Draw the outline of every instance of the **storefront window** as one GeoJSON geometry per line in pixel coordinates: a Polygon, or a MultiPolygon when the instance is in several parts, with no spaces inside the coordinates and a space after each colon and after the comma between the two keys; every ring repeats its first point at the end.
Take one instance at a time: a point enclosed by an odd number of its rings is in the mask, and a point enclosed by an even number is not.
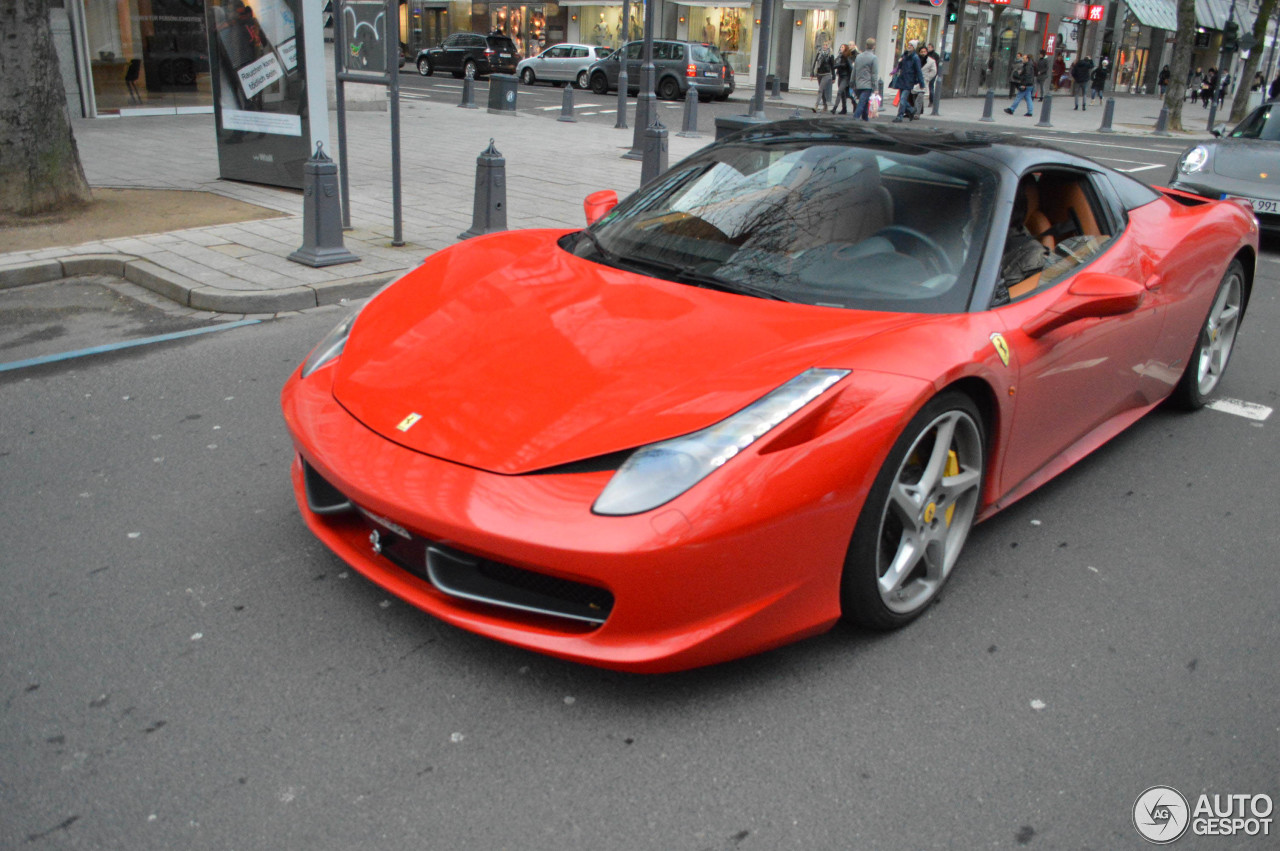
{"type": "Polygon", "coordinates": [[[85,0],[86,34],[94,94],[99,114],[136,108],[211,107],[210,66],[202,0],[85,0]]]}
{"type": "Polygon", "coordinates": [[[805,40],[801,67],[803,76],[811,76],[814,61],[818,51],[824,47],[835,52],[835,10],[821,9],[806,11],[804,20],[805,40]]]}
{"type": "Polygon", "coordinates": [[[578,7],[579,21],[579,39],[584,43],[600,46],[619,47],[624,42],[643,38],[643,8],[641,0],[636,0],[630,4],[631,25],[629,34],[622,25],[622,5],[610,6],[588,6],[578,7]]]}
{"type": "Polygon", "coordinates": [[[409,4],[400,7],[402,20],[401,40],[408,46],[408,58],[411,63],[421,49],[440,45],[447,36],[456,31],[471,31],[471,2],[425,2],[421,0],[412,0],[409,4]]]}
{"type": "Polygon", "coordinates": [[[930,17],[911,15],[905,12],[900,12],[898,31],[900,35],[897,46],[897,52],[899,56],[904,52],[908,43],[914,39],[920,46],[931,42],[931,24],[934,19],[930,17]]]}
{"type": "Polygon", "coordinates": [[[749,72],[752,28],[751,10],[743,8],[716,8],[692,7],[688,10],[688,38],[693,41],[699,41],[717,46],[736,75],[749,72]]]}

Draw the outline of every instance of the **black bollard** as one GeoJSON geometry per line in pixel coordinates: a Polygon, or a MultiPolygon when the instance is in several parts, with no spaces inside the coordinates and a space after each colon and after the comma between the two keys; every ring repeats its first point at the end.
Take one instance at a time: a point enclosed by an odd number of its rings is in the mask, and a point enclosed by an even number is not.
{"type": "Polygon", "coordinates": [[[562,122],[576,122],[577,120],[574,114],[574,104],[573,83],[566,83],[563,90],[562,107],[558,120],[562,122]]]}
{"type": "Polygon", "coordinates": [[[660,122],[656,121],[645,129],[641,177],[641,186],[645,185],[667,170],[668,164],[668,131],[660,122]]]}
{"type": "Polygon", "coordinates": [[[360,258],[345,249],[343,243],[337,165],[323,153],[323,143],[317,143],[315,155],[304,163],[304,223],[303,246],[288,256],[289,260],[313,267],[319,267],[359,261],[360,258]]]}
{"type": "Polygon", "coordinates": [[[993,89],[988,89],[984,103],[983,114],[980,120],[984,122],[994,122],[993,114],[995,94],[993,89]]]}
{"type": "Polygon", "coordinates": [[[941,98],[941,77],[940,75],[934,79],[932,86],[932,90],[930,94],[931,104],[931,116],[940,116],[939,106],[941,98]]]}
{"type": "Polygon", "coordinates": [[[492,138],[488,147],[477,159],[472,227],[459,235],[459,239],[467,239],[475,236],[507,230],[505,178],[505,160],[496,149],[492,138]]]}
{"type": "Polygon", "coordinates": [[[781,100],[781,86],[780,79],[775,75],[769,75],[767,79],[770,90],[769,100],[781,100]]]}
{"type": "Polygon", "coordinates": [[[1216,115],[1218,104],[1216,92],[1210,94],[1210,102],[1208,116],[1208,120],[1206,128],[1208,131],[1212,132],[1214,128],[1216,120],[1216,115]]]}
{"type": "Polygon", "coordinates": [[[1115,105],[1115,101],[1114,97],[1108,97],[1105,103],[1103,119],[1098,132],[1109,133],[1114,132],[1112,126],[1115,105]]]}
{"type": "Polygon", "coordinates": [[[461,100],[458,107],[463,108],[474,109],[478,108],[475,101],[474,88],[474,79],[469,76],[464,78],[461,100]]]}
{"type": "Polygon", "coordinates": [[[1049,129],[1053,126],[1050,122],[1053,99],[1052,93],[1046,93],[1043,97],[1042,102],[1040,119],[1035,126],[1049,129]]]}
{"type": "Polygon", "coordinates": [[[696,85],[691,82],[685,100],[682,129],[676,134],[681,137],[697,138],[701,135],[697,131],[697,120],[698,96],[696,85]]]}
{"type": "Polygon", "coordinates": [[[1154,132],[1154,135],[1161,136],[1170,136],[1171,134],[1167,131],[1168,119],[1168,108],[1162,107],[1159,114],[1154,132]]]}

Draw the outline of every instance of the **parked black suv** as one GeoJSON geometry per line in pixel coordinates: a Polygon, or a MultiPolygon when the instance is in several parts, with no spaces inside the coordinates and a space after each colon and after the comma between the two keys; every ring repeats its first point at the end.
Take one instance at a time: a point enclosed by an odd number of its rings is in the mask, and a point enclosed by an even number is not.
{"type": "Polygon", "coordinates": [[[419,52],[416,62],[419,73],[427,77],[438,71],[449,71],[456,77],[472,76],[476,78],[494,73],[514,74],[521,57],[514,43],[509,37],[501,35],[483,35],[475,33],[452,33],[439,47],[427,48],[419,52]]]}
{"type": "MultiPolygon", "coordinates": [[[[654,39],[653,44],[655,75],[655,91],[658,97],[669,100],[684,98],[691,82],[696,81],[700,99],[726,99],[735,89],[733,72],[716,46],[704,43],[654,39]]],[[[643,40],[628,43],[609,57],[593,64],[589,70],[591,91],[602,95],[617,89],[622,56],[627,63],[628,85],[629,92],[638,92],[643,61],[643,40]]]]}

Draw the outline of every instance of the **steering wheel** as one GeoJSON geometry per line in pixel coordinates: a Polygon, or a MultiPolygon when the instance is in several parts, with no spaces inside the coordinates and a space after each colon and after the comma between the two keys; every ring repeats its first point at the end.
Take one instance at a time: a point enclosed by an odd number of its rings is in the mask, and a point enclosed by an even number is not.
{"type": "Polygon", "coordinates": [[[956,275],[955,268],[947,252],[931,237],[913,228],[897,224],[886,226],[877,231],[875,236],[882,236],[897,245],[893,237],[895,235],[913,240],[930,252],[923,259],[930,261],[940,274],[956,275]]]}

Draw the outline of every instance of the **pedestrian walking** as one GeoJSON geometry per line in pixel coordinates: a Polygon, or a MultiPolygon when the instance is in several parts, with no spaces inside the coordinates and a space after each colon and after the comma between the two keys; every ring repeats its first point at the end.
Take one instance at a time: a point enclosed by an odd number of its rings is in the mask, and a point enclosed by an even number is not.
{"type": "Polygon", "coordinates": [[[1199,96],[1200,89],[1203,79],[1202,68],[1196,67],[1193,71],[1188,73],[1187,86],[1187,91],[1184,100],[1194,102],[1199,96]]]}
{"type": "Polygon", "coordinates": [[[1086,87],[1089,83],[1094,66],[1090,56],[1076,59],[1071,68],[1072,90],[1074,104],[1073,109],[1078,110],[1087,109],[1086,87]]]}
{"type": "Polygon", "coordinates": [[[1166,64],[1161,69],[1158,76],[1158,87],[1160,96],[1164,97],[1168,88],[1171,76],[1170,66],[1166,64]]]}
{"type": "Polygon", "coordinates": [[[942,67],[942,59],[935,49],[933,44],[927,44],[927,50],[928,56],[934,61],[937,74],[934,78],[932,86],[929,92],[929,99],[931,104],[937,97],[937,89],[940,83],[942,67]]]}
{"type": "Polygon", "coordinates": [[[875,38],[868,38],[865,43],[865,50],[858,54],[854,61],[852,83],[857,100],[855,110],[854,117],[866,121],[870,119],[868,110],[870,97],[876,87],[876,83],[879,77],[878,60],[874,51],[876,43],[875,38]]]}
{"type": "MultiPolygon", "coordinates": [[[[839,114],[848,114],[848,105],[853,99],[851,88],[851,81],[856,51],[851,43],[840,44],[838,57],[835,63],[836,91],[838,98],[839,114]]],[[[831,112],[837,114],[837,106],[833,104],[831,112]]]]}
{"type": "Polygon", "coordinates": [[[1202,109],[1206,109],[1212,96],[1217,92],[1217,80],[1218,74],[1217,69],[1211,67],[1202,80],[1200,88],[1200,98],[1202,105],[1202,109]]]}
{"type": "Polygon", "coordinates": [[[1068,73],[1066,60],[1061,53],[1054,58],[1052,77],[1052,86],[1055,91],[1059,88],[1069,88],[1071,83],[1071,79],[1068,73]]]}
{"type": "Polygon", "coordinates": [[[1220,109],[1229,93],[1232,79],[1230,72],[1224,72],[1219,81],[1216,94],[1219,107],[1220,109]]]}
{"type": "Polygon", "coordinates": [[[834,60],[828,47],[824,45],[818,51],[813,61],[812,73],[818,80],[818,92],[816,100],[811,110],[816,113],[820,106],[824,112],[832,109],[831,98],[831,83],[834,64],[834,60]]]}
{"type": "Polygon", "coordinates": [[[918,55],[921,61],[923,84],[923,90],[920,94],[917,110],[922,113],[927,109],[931,101],[933,87],[938,74],[938,66],[936,61],[929,53],[927,48],[923,46],[918,49],[918,55]]]}
{"type": "Polygon", "coordinates": [[[1050,71],[1050,61],[1046,52],[1042,50],[1038,59],[1035,64],[1035,94],[1042,103],[1045,96],[1046,84],[1049,79],[1050,71]]]}
{"type": "Polygon", "coordinates": [[[917,40],[911,40],[898,60],[896,70],[888,87],[898,90],[898,112],[893,123],[902,123],[904,119],[914,120],[918,117],[912,105],[911,94],[916,87],[923,85],[920,61],[916,52],[917,40]]]}
{"type": "Polygon", "coordinates": [[[1270,85],[1267,93],[1269,101],[1275,101],[1280,100],[1280,73],[1277,73],[1277,75],[1270,85]]]}
{"type": "Polygon", "coordinates": [[[1099,64],[1093,71],[1091,75],[1091,90],[1088,102],[1092,103],[1095,95],[1101,105],[1105,86],[1110,73],[1109,60],[1104,57],[1099,64]]]}
{"type": "Polygon", "coordinates": [[[1003,109],[1006,114],[1014,114],[1018,103],[1025,100],[1027,110],[1025,116],[1033,116],[1033,107],[1032,100],[1035,82],[1035,68],[1034,63],[1030,61],[1030,54],[1023,55],[1019,54],[1016,58],[1011,73],[1011,79],[1019,89],[1010,106],[1003,109]]]}

